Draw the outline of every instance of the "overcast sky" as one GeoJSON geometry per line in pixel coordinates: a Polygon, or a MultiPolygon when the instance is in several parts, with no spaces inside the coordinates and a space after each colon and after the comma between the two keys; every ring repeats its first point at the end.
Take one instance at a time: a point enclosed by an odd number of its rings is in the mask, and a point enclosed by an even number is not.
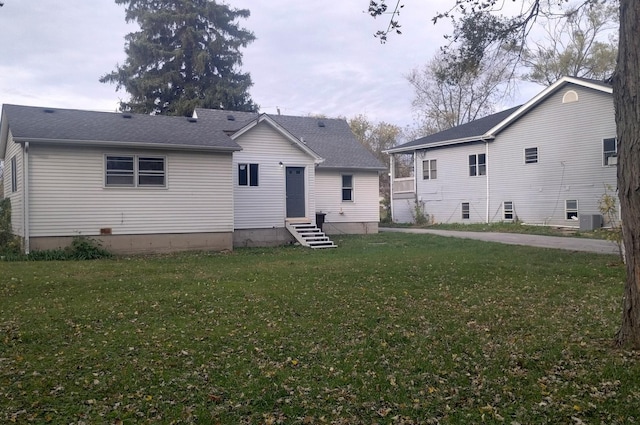
{"type": "MultiPolygon", "coordinates": [[[[250,90],[251,97],[261,108],[261,112],[276,113],[276,108],[288,115],[324,114],[332,117],[365,114],[373,121],[384,121],[404,127],[413,123],[411,108],[412,90],[404,77],[411,69],[425,64],[443,43],[443,34],[449,29],[445,22],[434,27],[431,21],[436,12],[445,10],[452,0],[406,0],[401,19],[403,35],[393,36],[383,46],[372,34],[386,26],[387,18],[374,20],[366,12],[369,0],[227,0],[232,7],[250,9],[251,18],[240,21],[241,25],[255,34],[257,40],[245,49],[242,70],[251,74],[254,85],[250,90]]],[[[0,103],[111,111],[116,111],[119,99],[127,99],[127,92],[117,91],[115,85],[99,83],[98,79],[124,61],[124,36],[137,28],[124,22],[124,8],[111,0],[4,0],[0,18],[3,34],[0,50],[0,103]]]]}

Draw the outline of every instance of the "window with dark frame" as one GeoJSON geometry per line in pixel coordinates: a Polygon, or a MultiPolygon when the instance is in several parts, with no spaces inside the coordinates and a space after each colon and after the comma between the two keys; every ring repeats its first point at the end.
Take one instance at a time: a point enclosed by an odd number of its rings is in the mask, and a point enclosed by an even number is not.
{"type": "Polygon", "coordinates": [[[437,179],[437,161],[434,159],[430,160],[424,160],[423,163],[423,179],[426,180],[432,180],[437,179]]]}
{"type": "Polygon", "coordinates": [[[607,138],[603,140],[603,166],[610,166],[617,165],[617,138],[607,138]]]}
{"type": "Polygon", "coordinates": [[[238,184],[241,186],[259,186],[259,164],[255,163],[243,163],[238,165],[238,184]]]}
{"type": "Polygon", "coordinates": [[[503,204],[503,219],[509,221],[514,219],[514,211],[513,202],[511,201],[504,201],[503,204]]]}
{"type": "Polygon", "coordinates": [[[342,175],[342,201],[353,201],[353,176],[351,175],[342,175]]]}
{"type": "Polygon", "coordinates": [[[469,156],[469,176],[481,176],[486,175],[486,154],[474,154],[469,156]]]}
{"type": "Polygon", "coordinates": [[[525,164],[529,164],[538,163],[538,150],[537,146],[532,148],[525,148],[524,154],[525,158],[525,164]]]}
{"type": "Polygon", "coordinates": [[[105,169],[105,187],[166,187],[166,158],[162,157],[127,155],[106,155],[105,160],[106,164],[105,169]]]}
{"type": "Polygon", "coordinates": [[[566,200],[565,203],[565,216],[567,220],[570,220],[577,219],[578,215],[578,201],[576,200],[566,200]]]}
{"type": "Polygon", "coordinates": [[[463,219],[470,219],[470,204],[467,202],[465,202],[461,204],[462,218],[463,219]]]}
{"type": "Polygon", "coordinates": [[[12,193],[16,192],[18,189],[17,185],[18,187],[17,181],[18,183],[17,174],[17,159],[14,155],[11,159],[11,189],[12,193]]]}

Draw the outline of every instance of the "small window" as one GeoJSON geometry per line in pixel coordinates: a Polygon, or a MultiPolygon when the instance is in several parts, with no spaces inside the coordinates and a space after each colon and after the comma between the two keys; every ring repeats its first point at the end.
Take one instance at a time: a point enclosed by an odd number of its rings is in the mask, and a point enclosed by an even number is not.
{"type": "Polygon", "coordinates": [[[486,175],[486,154],[475,154],[469,156],[469,176],[479,176],[486,175]]]}
{"type": "Polygon", "coordinates": [[[510,221],[514,219],[514,211],[513,202],[511,201],[506,201],[504,202],[503,203],[503,219],[506,221],[510,221]]]}
{"type": "Polygon", "coordinates": [[[537,146],[532,148],[525,148],[525,164],[530,164],[537,163],[538,161],[538,150],[537,146]]]}
{"type": "Polygon", "coordinates": [[[565,215],[567,220],[577,220],[578,216],[578,201],[576,200],[566,200],[565,203],[565,215]]]}
{"type": "Polygon", "coordinates": [[[342,175],[342,201],[353,201],[353,176],[351,175],[342,175]]]}
{"type": "Polygon", "coordinates": [[[617,164],[617,142],[616,138],[608,138],[603,140],[603,166],[613,166],[617,164]]]}
{"type": "Polygon", "coordinates": [[[132,187],[135,185],[134,174],[135,173],[134,166],[134,156],[106,156],[106,167],[105,186],[132,187]]]}
{"type": "Polygon", "coordinates": [[[432,179],[431,180],[437,179],[437,164],[436,160],[424,160],[423,163],[423,179],[426,180],[432,179]]]}
{"type": "Polygon", "coordinates": [[[18,188],[17,181],[18,181],[17,176],[17,159],[15,155],[11,159],[11,189],[12,193],[16,192],[18,188]]]}
{"type": "Polygon", "coordinates": [[[255,164],[238,164],[238,181],[240,186],[258,186],[259,166],[255,164]]]}
{"type": "Polygon", "coordinates": [[[469,219],[470,217],[470,204],[467,202],[461,204],[462,218],[463,219],[469,219]]]}

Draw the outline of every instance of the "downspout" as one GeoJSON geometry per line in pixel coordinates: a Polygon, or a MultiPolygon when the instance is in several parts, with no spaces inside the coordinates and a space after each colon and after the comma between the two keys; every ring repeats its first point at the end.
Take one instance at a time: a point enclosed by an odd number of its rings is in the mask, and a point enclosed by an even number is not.
{"type": "Polygon", "coordinates": [[[395,215],[394,208],[394,202],[393,198],[394,188],[395,166],[394,167],[395,160],[394,162],[395,154],[389,154],[390,168],[389,178],[390,184],[390,208],[391,222],[394,222],[395,215]]]}
{"type": "Polygon", "coordinates": [[[486,223],[488,224],[490,220],[490,178],[489,155],[489,142],[485,138],[485,156],[486,178],[486,223]]]}
{"type": "Polygon", "coordinates": [[[30,254],[30,235],[29,228],[30,230],[29,217],[29,155],[28,157],[29,149],[29,142],[25,142],[24,151],[23,179],[23,185],[24,191],[23,195],[24,221],[24,236],[25,240],[24,244],[25,250],[25,254],[30,254]]]}

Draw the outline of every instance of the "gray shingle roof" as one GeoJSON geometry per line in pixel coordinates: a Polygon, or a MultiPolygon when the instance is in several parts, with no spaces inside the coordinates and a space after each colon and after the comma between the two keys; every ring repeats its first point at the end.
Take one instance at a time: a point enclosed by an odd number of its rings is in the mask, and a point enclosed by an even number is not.
{"type": "MultiPolygon", "coordinates": [[[[268,115],[272,119],[294,136],[303,142],[318,155],[324,159],[319,168],[361,169],[382,170],[387,168],[357,141],[346,121],[342,119],[336,119],[278,115],[268,115]]],[[[199,120],[230,132],[239,130],[261,115],[255,113],[202,109],[196,109],[196,114],[199,120]]]]}
{"type": "Polygon", "coordinates": [[[239,146],[222,131],[200,122],[181,117],[157,116],[138,114],[129,114],[11,105],[4,104],[3,109],[3,117],[8,121],[13,137],[18,141],[50,141],[50,140],[140,145],[154,145],[178,148],[207,149],[231,151],[240,150],[239,146]]]}
{"type": "Polygon", "coordinates": [[[521,105],[511,108],[458,126],[436,133],[424,137],[392,148],[393,151],[433,144],[435,145],[443,142],[463,139],[467,140],[473,138],[479,138],[492,128],[501,122],[518,109],[521,105]]]}

